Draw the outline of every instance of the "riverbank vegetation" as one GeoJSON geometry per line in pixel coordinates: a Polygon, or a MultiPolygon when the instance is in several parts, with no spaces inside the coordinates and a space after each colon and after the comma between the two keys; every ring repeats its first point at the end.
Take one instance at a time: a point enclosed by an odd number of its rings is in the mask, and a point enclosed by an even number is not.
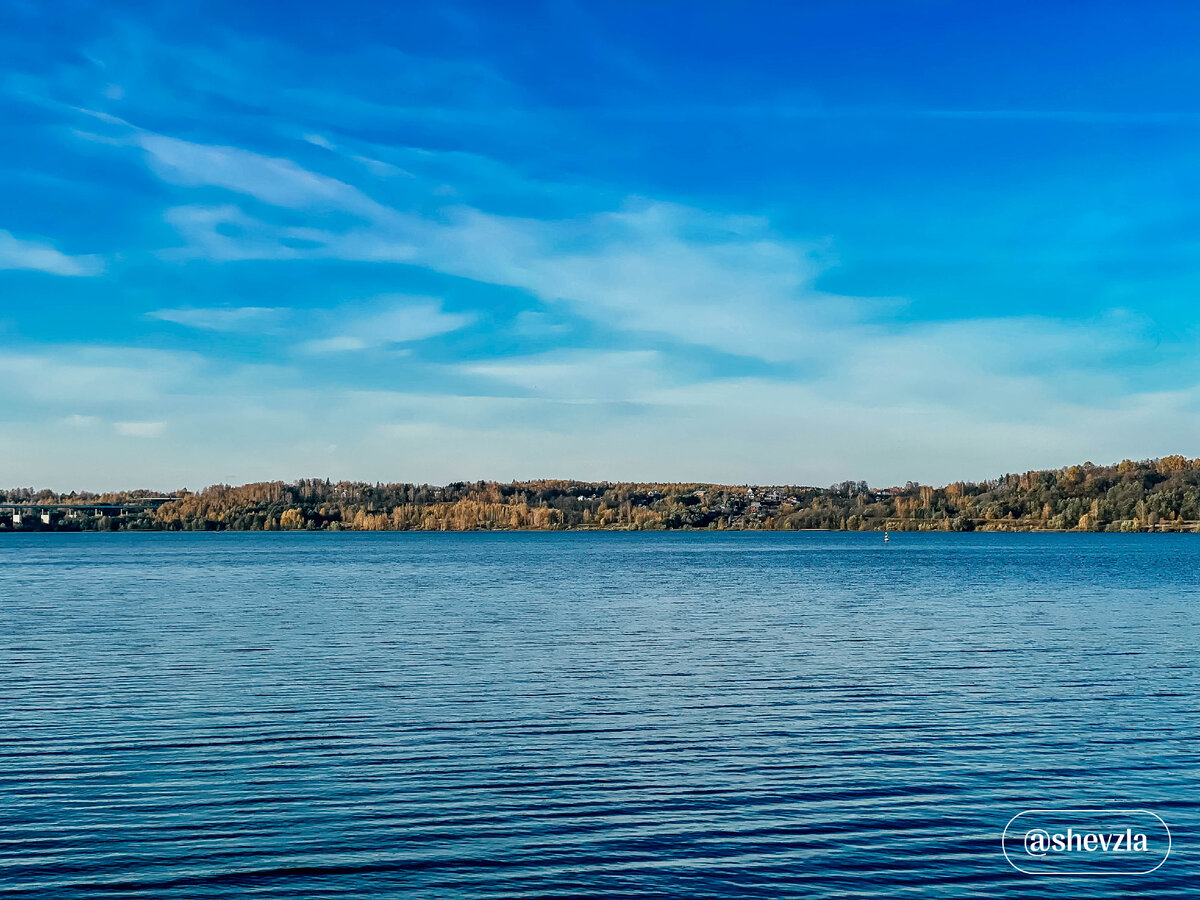
{"type": "Polygon", "coordinates": [[[850,480],[827,488],[799,486],[740,486],[688,483],[622,483],[546,480],[506,483],[476,481],[437,486],[406,483],[373,484],[312,479],[231,486],[215,485],[196,492],[182,491],[160,497],[145,491],[100,495],[19,489],[0,492],[0,527],[87,530],[446,530],[535,529],[946,530],[1200,531],[1200,460],[1177,456],[1099,466],[1092,463],[935,487],[913,483],[883,489],[850,480]]]}

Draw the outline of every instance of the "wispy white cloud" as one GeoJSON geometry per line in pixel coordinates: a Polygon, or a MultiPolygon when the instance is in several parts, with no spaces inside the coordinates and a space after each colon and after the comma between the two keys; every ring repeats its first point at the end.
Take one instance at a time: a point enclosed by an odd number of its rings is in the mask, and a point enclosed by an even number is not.
{"type": "Polygon", "coordinates": [[[95,426],[101,422],[100,418],[95,416],[75,413],[60,419],[61,423],[72,427],[83,428],[95,426]]]}
{"type": "Polygon", "coordinates": [[[307,133],[301,136],[307,142],[327,150],[335,150],[335,145],[326,137],[320,134],[314,133],[307,133]]]}
{"type": "Polygon", "coordinates": [[[300,346],[301,351],[312,353],[330,353],[360,350],[419,341],[460,329],[475,321],[472,314],[445,312],[441,300],[428,297],[397,295],[384,295],[365,305],[371,312],[356,311],[337,324],[335,333],[328,336],[303,342],[300,346]]]}
{"type": "Polygon", "coordinates": [[[305,255],[295,246],[287,245],[294,239],[291,230],[269,225],[245,214],[240,208],[233,204],[222,204],[217,206],[190,205],[170,208],[164,212],[164,219],[177,230],[186,241],[186,247],[162,251],[162,255],[171,258],[200,258],[215,262],[226,262],[244,260],[300,259],[305,255]]]}
{"type": "Polygon", "coordinates": [[[444,228],[428,230],[428,240],[415,257],[440,270],[529,290],[547,304],[565,303],[577,314],[618,330],[663,335],[685,343],[768,360],[794,360],[821,353],[826,331],[840,323],[857,319],[867,306],[861,299],[830,296],[815,289],[814,282],[827,265],[820,260],[821,246],[790,241],[772,233],[768,222],[759,218],[721,216],[686,207],[651,201],[633,201],[624,209],[572,220],[544,221],[491,215],[475,210],[460,210],[444,228]]]}
{"type": "Polygon", "coordinates": [[[328,338],[314,339],[300,343],[300,349],[304,352],[318,354],[349,352],[367,349],[370,345],[363,339],[348,335],[341,335],[328,338]]]}
{"type": "Polygon", "coordinates": [[[114,423],[114,427],[118,434],[124,436],[144,438],[154,438],[161,437],[166,429],[167,423],[160,421],[126,421],[114,423]]]}
{"type": "Polygon", "coordinates": [[[9,231],[0,230],[0,269],[15,269],[34,270],[62,276],[90,276],[100,274],[105,268],[100,257],[92,255],[72,256],[63,253],[50,244],[38,241],[18,238],[9,231]]]}
{"type": "Polygon", "coordinates": [[[140,130],[134,138],[146,152],[150,167],[165,180],[185,186],[215,186],[253,197],[265,203],[289,209],[332,209],[374,217],[387,212],[356,188],[336,179],[312,172],[287,159],[270,157],[235,147],[200,144],[140,130]]]}
{"type": "MultiPolygon", "coordinates": [[[[633,198],[620,208],[567,218],[543,219],[499,215],[464,206],[447,207],[433,217],[398,211],[354,192],[336,188],[296,166],[262,158],[252,164],[296,182],[292,188],[257,193],[260,199],[292,203],[314,184],[326,185],[315,193],[345,204],[343,212],[364,212],[366,220],[344,230],[284,227],[246,216],[236,206],[179,208],[172,212],[192,250],[216,258],[387,260],[421,265],[458,276],[527,290],[546,308],[557,305],[622,336],[621,343],[630,350],[649,339],[666,338],[682,345],[804,367],[812,374],[840,368],[843,380],[859,376],[941,396],[954,388],[929,361],[969,346],[973,363],[990,367],[1010,358],[1027,370],[1085,363],[1102,348],[1117,348],[1121,329],[1095,328],[1084,338],[1052,321],[972,320],[925,326],[895,322],[898,301],[831,295],[815,286],[831,264],[826,243],[797,241],[778,234],[765,218],[715,214],[676,204],[633,198]],[[873,348],[869,356],[853,352],[864,345],[873,348]]],[[[420,304],[390,313],[366,315],[302,346],[308,352],[331,353],[412,340],[460,327],[465,321],[420,304]]],[[[195,163],[210,151],[192,148],[181,154],[195,163]]],[[[229,179],[204,175],[200,165],[194,177],[224,185],[229,179]]],[[[540,313],[526,309],[523,321],[540,313]]]]}
{"type": "Polygon", "coordinates": [[[190,308],[160,309],[147,313],[147,317],[198,329],[229,332],[244,331],[257,331],[269,326],[287,315],[289,310],[277,307],[213,307],[211,308],[190,308]]]}
{"type": "Polygon", "coordinates": [[[823,244],[794,242],[774,233],[762,218],[717,215],[680,205],[635,199],[618,209],[570,219],[544,220],[499,215],[464,206],[449,207],[433,218],[388,207],[348,185],[288,162],[233,148],[208,147],[159,136],[143,136],[142,145],[152,148],[157,172],[180,183],[222,187],[289,210],[323,205],[358,217],[361,223],[340,229],[282,226],[248,216],[235,205],[173,208],[167,215],[189,244],[176,252],[219,260],[332,258],[345,260],[406,262],[477,280],[526,289],[546,303],[565,303],[576,313],[618,330],[659,334],[700,346],[772,360],[787,360],[820,350],[823,332],[837,322],[854,319],[864,307],[863,301],[821,293],[813,284],[824,269],[823,244]]]}
{"type": "Polygon", "coordinates": [[[569,402],[605,402],[637,400],[671,383],[666,360],[658,351],[586,351],[555,351],[533,356],[509,358],[492,362],[465,364],[458,368],[462,373],[494,380],[507,386],[517,388],[520,394],[569,402]]]}

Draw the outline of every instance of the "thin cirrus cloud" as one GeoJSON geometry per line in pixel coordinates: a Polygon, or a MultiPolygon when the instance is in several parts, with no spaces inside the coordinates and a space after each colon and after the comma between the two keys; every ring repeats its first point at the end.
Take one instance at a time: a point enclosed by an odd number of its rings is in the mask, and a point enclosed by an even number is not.
{"type": "Polygon", "coordinates": [[[64,417],[60,420],[61,424],[67,425],[76,428],[85,428],[95,426],[101,422],[100,418],[96,416],[76,413],[64,417]]]}
{"type": "MultiPolygon", "coordinates": [[[[215,188],[253,199],[261,211],[252,215],[233,202],[179,205],[166,210],[165,218],[186,243],[163,253],[166,258],[218,262],[331,260],[402,263],[529,292],[542,304],[559,305],[608,329],[658,335],[700,347],[772,361],[822,355],[828,330],[850,321],[869,317],[877,304],[862,298],[832,295],[816,289],[816,280],[828,269],[822,241],[796,241],[776,233],[766,218],[717,214],[684,205],[637,197],[566,219],[521,217],[485,211],[451,197],[434,215],[389,206],[344,180],[315,172],[287,158],[270,156],[233,146],[201,144],[118,124],[133,131],[123,143],[139,147],[150,170],[167,183],[186,189],[215,188]],[[286,213],[287,224],[271,220],[270,207],[286,213]],[[336,228],[329,223],[329,212],[349,217],[336,228]]],[[[342,333],[304,343],[309,352],[336,352],[380,345],[371,333],[342,333]]],[[[470,178],[483,156],[424,152],[433,169],[470,178]]],[[[553,188],[505,173],[515,189],[537,194],[553,188]]],[[[446,186],[440,181],[424,185],[431,195],[446,186]]]]}
{"type": "Polygon", "coordinates": [[[816,278],[826,268],[817,245],[786,240],[773,233],[768,222],[759,218],[716,215],[676,204],[634,199],[619,209],[569,221],[532,220],[461,209],[445,226],[434,230],[420,255],[433,268],[529,291],[548,305],[563,304],[576,314],[621,331],[665,336],[686,344],[771,361],[789,361],[821,355],[826,332],[869,312],[869,301],[828,295],[814,288],[816,278]]]}
{"type": "MultiPolygon", "coordinates": [[[[444,312],[441,300],[422,296],[385,295],[355,309],[343,309],[337,319],[336,332],[326,337],[304,340],[297,346],[306,353],[337,353],[419,341],[460,329],[474,321],[474,314],[444,312]]],[[[162,309],[146,313],[149,318],[200,330],[231,333],[264,332],[280,333],[282,323],[290,319],[295,331],[311,332],[314,327],[334,328],[328,324],[330,316],[322,310],[309,311],[302,315],[298,311],[280,307],[213,307],[162,309]]]]}
{"type": "Polygon", "coordinates": [[[149,132],[137,131],[134,139],[144,151],[151,169],[163,179],[185,186],[215,186],[254,196],[266,203],[289,209],[332,208],[377,218],[384,209],[357,189],[336,179],[312,172],[287,159],[270,157],[235,147],[200,144],[149,132]]]}
{"type": "MultiPolygon", "coordinates": [[[[609,328],[662,335],[693,345],[769,360],[789,360],[805,353],[820,353],[825,329],[867,312],[871,304],[859,298],[831,296],[813,287],[827,265],[821,261],[821,244],[790,241],[774,233],[764,218],[720,215],[677,204],[633,197],[617,208],[559,221],[499,215],[459,204],[449,207],[437,219],[399,211],[369,198],[359,190],[291,163],[228,147],[206,147],[178,140],[144,138],[155,172],[181,185],[218,187],[287,209],[330,205],[363,221],[348,230],[277,225],[248,215],[235,205],[175,207],[167,216],[189,243],[180,253],[220,261],[331,258],[347,261],[388,261],[415,264],[457,276],[527,290],[545,304],[560,304],[609,328]],[[238,161],[235,165],[211,165],[213,159],[238,161]]],[[[355,349],[373,344],[368,335],[350,334],[308,343],[309,350],[355,349]]]]}
{"type": "Polygon", "coordinates": [[[184,326],[189,328],[223,332],[232,332],[263,329],[272,326],[289,313],[287,309],[276,307],[219,307],[215,308],[183,308],[155,310],[147,313],[147,317],[184,326]]]}
{"type": "Polygon", "coordinates": [[[0,269],[19,269],[39,271],[60,276],[92,276],[100,274],[104,269],[103,261],[95,255],[73,256],[65,254],[50,244],[39,241],[19,238],[8,231],[0,230],[0,269]]]}
{"type": "Polygon", "coordinates": [[[462,365],[459,370],[464,374],[481,377],[496,382],[519,395],[568,402],[584,403],[638,401],[670,382],[665,362],[658,351],[557,351],[526,357],[511,357],[498,361],[462,365]]]}
{"type": "Polygon", "coordinates": [[[145,438],[157,438],[162,436],[166,430],[168,423],[161,421],[123,421],[114,423],[114,428],[119,435],[128,437],[145,438]]]}
{"type": "MultiPolygon", "coordinates": [[[[852,385],[864,369],[888,383],[905,383],[935,399],[946,394],[944,353],[962,345],[976,347],[983,377],[1001,378],[986,362],[1015,357],[1005,335],[1014,329],[1003,320],[963,318],[946,331],[953,345],[925,341],[930,329],[918,322],[886,322],[898,302],[831,294],[815,287],[829,267],[823,244],[785,239],[762,217],[720,215],[677,204],[633,197],[615,208],[566,219],[541,219],[497,214],[462,205],[450,206],[434,219],[392,209],[339,182],[241,150],[239,158],[270,171],[276,180],[265,185],[210,172],[202,163],[208,151],[184,148],[177,142],[169,159],[177,181],[225,188],[268,204],[343,203],[345,212],[364,213],[363,222],[344,232],[276,226],[263,219],[250,219],[231,203],[219,218],[195,207],[185,235],[198,252],[217,247],[216,258],[397,260],[477,281],[524,289],[546,309],[561,306],[636,343],[642,336],[666,338],[688,346],[749,357],[777,364],[800,364],[829,376],[831,386],[852,385]],[[884,376],[860,351],[869,346],[873,360],[890,360],[892,376],[884,376]],[[236,238],[219,232],[218,224],[234,219],[244,226],[236,238]],[[312,246],[298,250],[296,237],[309,237],[312,246]],[[288,189],[279,180],[295,179],[288,189]]],[[[470,318],[419,305],[403,311],[359,317],[327,337],[305,341],[299,348],[308,353],[338,353],[415,340],[461,328],[470,318]]],[[[1071,326],[1051,355],[1060,367],[1086,363],[1098,348],[1112,345],[1108,330],[1084,321],[1071,326]]],[[[524,361],[466,364],[461,371],[516,385],[515,374],[532,371],[524,361]]],[[[1023,329],[1037,346],[1062,331],[1050,320],[1023,329]]],[[[1036,354],[1021,352],[1014,359],[1032,377],[1050,367],[1036,354]]],[[[542,359],[531,365],[550,374],[554,365],[542,359]]],[[[555,390],[560,397],[574,379],[566,378],[555,390]]],[[[605,377],[598,374],[577,383],[595,385],[605,377]]],[[[606,394],[622,393],[615,381],[606,394]]]]}
{"type": "Polygon", "coordinates": [[[304,353],[325,354],[358,351],[420,341],[464,328],[476,319],[473,314],[444,311],[441,301],[435,298],[390,296],[375,299],[377,310],[366,314],[360,313],[339,324],[335,332],[325,337],[307,340],[298,345],[304,353]]]}

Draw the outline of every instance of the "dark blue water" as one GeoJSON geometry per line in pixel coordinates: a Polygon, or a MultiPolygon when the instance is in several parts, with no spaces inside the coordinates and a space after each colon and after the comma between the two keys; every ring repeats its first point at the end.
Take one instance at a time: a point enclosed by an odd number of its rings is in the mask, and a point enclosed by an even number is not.
{"type": "Polygon", "coordinates": [[[895,535],[887,546],[877,534],[9,534],[0,544],[0,895],[49,897],[413,897],[1179,898],[1200,896],[1200,701],[1200,535],[895,535]],[[1051,878],[1020,875],[999,851],[1004,823],[1028,807],[1146,807],[1171,824],[1175,846],[1165,866],[1148,876],[1051,878]]]}

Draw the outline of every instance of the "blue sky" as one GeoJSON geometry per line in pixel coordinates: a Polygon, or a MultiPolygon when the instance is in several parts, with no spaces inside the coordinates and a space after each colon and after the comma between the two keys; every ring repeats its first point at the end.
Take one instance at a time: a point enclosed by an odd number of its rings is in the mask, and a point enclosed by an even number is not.
{"type": "Polygon", "coordinates": [[[0,3],[0,420],[0,483],[64,488],[173,487],[306,476],[415,481],[541,477],[827,484],[845,478],[938,483],[1069,463],[1198,452],[1200,260],[1200,7],[1183,3],[435,3],[0,3]]]}

